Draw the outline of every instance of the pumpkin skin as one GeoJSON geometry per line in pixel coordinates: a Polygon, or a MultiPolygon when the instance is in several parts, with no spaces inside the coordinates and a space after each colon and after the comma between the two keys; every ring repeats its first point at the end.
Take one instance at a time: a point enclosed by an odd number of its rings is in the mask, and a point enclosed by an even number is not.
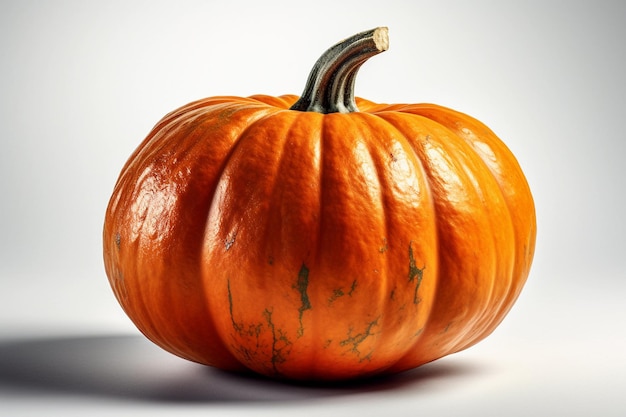
{"type": "Polygon", "coordinates": [[[105,271],[121,307],[144,335],[164,349],[188,360],[232,371],[251,371],[272,377],[303,380],[340,380],[404,371],[472,346],[490,334],[510,310],[528,277],[534,250],[536,223],[532,194],[515,157],[489,128],[465,114],[434,104],[378,104],[357,97],[358,111],[324,113],[291,109],[300,98],[292,95],[276,97],[258,95],[249,97],[213,97],[193,102],[163,117],[123,167],[107,209],[103,234],[105,271]]]}

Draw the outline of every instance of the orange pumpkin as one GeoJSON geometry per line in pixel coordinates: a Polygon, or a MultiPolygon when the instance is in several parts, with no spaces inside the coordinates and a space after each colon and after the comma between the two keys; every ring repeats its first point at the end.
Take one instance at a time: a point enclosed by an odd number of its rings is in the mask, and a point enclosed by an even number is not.
{"type": "Polygon", "coordinates": [[[116,298],[137,327],[158,346],[189,360],[232,371],[249,370],[272,377],[306,380],[348,379],[406,370],[469,347],[489,335],[509,311],[528,276],[534,250],[536,223],[532,195],[515,157],[488,127],[467,115],[432,104],[378,104],[354,97],[354,78],[362,62],[387,48],[387,28],[379,28],[350,37],[329,49],[315,65],[301,99],[294,96],[213,97],[193,102],[163,117],[124,166],[107,209],[103,235],[105,268],[116,298]]]}

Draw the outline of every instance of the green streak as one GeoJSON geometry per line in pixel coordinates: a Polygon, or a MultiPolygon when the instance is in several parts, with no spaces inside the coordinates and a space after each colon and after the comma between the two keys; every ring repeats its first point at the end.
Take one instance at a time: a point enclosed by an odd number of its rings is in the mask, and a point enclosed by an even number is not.
{"type": "Polygon", "coordinates": [[[372,330],[375,326],[378,326],[380,317],[378,317],[373,321],[368,323],[364,331],[353,336],[353,328],[350,328],[346,339],[339,342],[340,346],[350,346],[350,351],[359,357],[361,361],[370,359],[373,351],[371,351],[366,355],[362,355],[362,353],[359,349],[360,346],[366,339],[374,334],[372,330]]]}
{"type": "Polygon", "coordinates": [[[345,294],[341,288],[337,289],[335,289],[332,294],[328,301],[328,305],[330,305],[339,298],[345,295],[345,294]]]}
{"type": "Polygon", "coordinates": [[[300,326],[297,332],[297,336],[300,337],[303,335],[304,330],[302,321],[304,312],[312,308],[307,292],[308,288],[309,280],[309,270],[304,263],[303,263],[299,272],[297,282],[296,288],[300,294],[301,300],[301,305],[298,310],[299,314],[299,320],[300,326]]]}
{"type": "Polygon", "coordinates": [[[425,266],[421,269],[417,267],[417,266],[412,247],[412,242],[410,242],[409,247],[409,266],[408,279],[410,283],[415,281],[414,304],[418,304],[420,302],[420,298],[418,296],[418,290],[422,281],[423,277],[423,273],[425,266]]]}
{"type": "Polygon", "coordinates": [[[277,366],[287,361],[286,357],[290,351],[289,347],[292,343],[287,337],[287,336],[281,329],[277,329],[272,319],[273,309],[265,309],[263,315],[267,323],[268,328],[272,335],[271,356],[270,360],[272,365],[273,372],[277,375],[281,374],[277,366]]]}
{"type": "Polygon", "coordinates": [[[229,303],[229,311],[233,328],[237,333],[241,333],[243,328],[243,326],[242,325],[237,323],[234,318],[233,300],[230,283],[230,279],[228,279],[227,282],[228,299],[229,303]]]}
{"type": "Polygon", "coordinates": [[[351,285],[351,287],[348,293],[349,296],[352,296],[357,286],[357,282],[358,281],[354,280],[351,285]]]}

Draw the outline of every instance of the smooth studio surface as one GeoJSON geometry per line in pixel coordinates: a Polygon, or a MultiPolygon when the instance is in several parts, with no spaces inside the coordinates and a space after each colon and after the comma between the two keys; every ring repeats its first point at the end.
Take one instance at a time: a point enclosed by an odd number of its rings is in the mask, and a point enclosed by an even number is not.
{"type": "Polygon", "coordinates": [[[0,6],[1,97],[0,102],[0,302],[0,415],[212,415],[237,416],[390,415],[623,416],[626,412],[626,340],[624,295],[626,283],[624,202],[626,169],[622,161],[626,146],[623,124],[626,106],[625,4],[617,1],[586,2],[382,2],[364,1],[299,3],[289,2],[143,2],[9,1],[0,6]],[[355,94],[377,102],[398,103],[434,102],[466,113],[486,123],[514,152],[528,179],[537,205],[538,232],[535,260],[526,287],[507,318],[490,337],[470,349],[394,377],[344,385],[291,385],[255,377],[226,373],[187,362],[162,351],[139,334],[118,305],[106,279],[102,262],[102,230],[105,208],[122,165],[155,123],[166,113],[192,100],[215,95],[300,94],[313,61],[331,44],[354,33],[382,25],[389,26],[389,50],[360,68],[355,94]]]}

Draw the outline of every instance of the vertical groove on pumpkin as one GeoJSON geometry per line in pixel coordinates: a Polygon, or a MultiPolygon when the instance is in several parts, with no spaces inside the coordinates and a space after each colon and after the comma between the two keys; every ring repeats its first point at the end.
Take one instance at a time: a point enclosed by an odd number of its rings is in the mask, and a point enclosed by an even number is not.
{"type": "MultiPolygon", "coordinates": [[[[465,346],[469,345],[465,340],[471,340],[475,344],[476,337],[482,333],[484,325],[482,321],[484,314],[488,311],[495,287],[494,283],[497,279],[498,267],[498,249],[495,244],[493,236],[488,240],[481,238],[481,252],[474,255],[481,264],[487,267],[485,271],[481,269],[472,271],[474,275],[467,278],[476,280],[476,297],[478,302],[472,305],[472,310],[469,315],[462,317],[465,321],[461,323],[451,323],[452,325],[459,326],[463,329],[459,337],[450,340],[450,353],[460,350],[465,346]]],[[[474,221],[474,227],[485,226],[491,228],[492,223],[485,208],[485,201],[481,197],[480,181],[474,181],[475,171],[476,166],[467,166],[478,162],[479,159],[463,141],[456,140],[454,133],[449,130],[449,140],[442,140],[439,144],[442,150],[454,164],[451,168],[456,173],[466,196],[466,200],[455,204],[455,210],[464,208],[462,204],[468,205],[471,213],[462,213],[463,221],[474,221]]],[[[461,235],[458,242],[453,242],[456,247],[462,247],[467,244],[461,235]]],[[[489,235],[488,231],[480,230],[481,236],[489,235]]],[[[467,253],[466,263],[471,255],[467,253]]],[[[439,125],[447,130],[446,125],[439,125]]],[[[447,201],[454,201],[447,196],[447,201]]],[[[449,216],[452,220],[454,216],[449,216]]]]}
{"type": "MultiPolygon", "coordinates": [[[[281,143],[275,142],[274,147],[279,155],[277,159],[277,168],[273,171],[266,170],[265,176],[270,176],[273,180],[272,188],[269,194],[268,200],[270,205],[268,209],[269,216],[263,226],[265,230],[264,241],[278,242],[282,245],[291,245],[290,241],[286,240],[289,236],[282,236],[285,232],[283,223],[283,209],[282,204],[284,203],[285,195],[290,190],[284,190],[285,184],[289,184],[289,180],[294,177],[291,172],[286,172],[295,158],[290,154],[286,148],[292,140],[293,135],[293,131],[297,125],[299,117],[291,117],[287,112],[283,115],[278,115],[279,118],[285,117],[284,119],[276,122],[278,124],[288,124],[285,130],[285,134],[278,139],[283,140],[281,143]],[[275,236],[277,230],[280,236],[275,236]],[[277,221],[278,225],[271,223],[277,221]]],[[[272,255],[277,262],[289,260],[281,259],[283,253],[272,253],[272,255]]],[[[292,142],[297,146],[302,145],[299,141],[302,137],[292,142]]],[[[305,260],[299,260],[300,263],[305,260]]]]}
{"type": "MultiPolygon", "coordinates": [[[[314,308],[314,285],[308,286],[306,297],[302,293],[304,282],[299,282],[302,265],[306,264],[313,276],[315,270],[319,229],[316,220],[319,215],[319,208],[312,191],[321,189],[316,180],[319,163],[318,138],[312,133],[317,120],[320,125],[323,117],[318,114],[280,111],[272,115],[271,141],[259,146],[259,141],[264,141],[269,131],[253,132],[251,127],[241,135],[251,134],[249,142],[244,136],[239,146],[246,146],[243,142],[266,150],[259,162],[265,163],[264,173],[261,177],[248,176],[249,186],[254,187],[254,183],[263,183],[263,193],[259,200],[247,199],[238,210],[255,209],[256,217],[249,219],[248,223],[254,231],[256,242],[263,242],[253,254],[249,254],[251,261],[259,263],[255,267],[259,274],[255,280],[268,288],[272,286],[271,277],[286,277],[275,285],[284,289],[287,293],[279,292],[258,299],[265,299],[264,326],[274,326],[273,346],[279,333],[282,342],[289,343],[289,349],[281,352],[285,357],[271,364],[273,369],[294,377],[299,368],[312,370],[315,366],[314,347],[306,342],[297,343],[300,337],[306,337],[307,341],[315,340],[315,323],[311,321],[306,302],[308,296],[310,308],[314,308]],[[288,350],[292,350],[291,358],[286,362],[288,350]],[[285,270],[294,271],[284,275],[285,270]]],[[[242,154],[254,148],[240,148],[235,158],[240,158],[242,154]]],[[[277,352],[273,352],[269,357],[277,359],[277,352]]]]}
{"type": "MultiPolygon", "coordinates": [[[[398,237],[403,237],[403,233],[397,234],[391,219],[394,214],[396,196],[391,195],[393,188],[393,179],[388,178],[390,169],[388,160],[394,156],[387,153],[388,149],[381,143],[376,143],[379,145],[375,151],[371,143],[378,141],[370,141],[370,151],[374,156],[376,171],[381,193],[380,197],[381,215],[383,217],[385,244],[387,246],[381,254],[384,261],[382,269],[384,273],[384,287],[381,294],[386,305],[384,310],[391,314],[385,314],[381,317],[383,332],[386,332],[385,321],[391,321],[389,328],[399,328],[393,321],[399,313],[396,300],[403,295],[395,294],[404,279],[403,275],[395,275],[394,265],[390,264],[389,256],[399,252],[404,254],[404,242],[398,237]]],[[[389,368],[408,352],[412,345],[405,341],[404,351],[390,363],[385,363],[385,368],[389,368]]],[[[380,130],[379,126],[374,126],[372,118],[368,117],[370,124],[370,131],[375,132],[380,130]]],[[[419,320],[419,317],[414,317],[410,321],[419,320]]],[[[394,347],[398,352],[400,347],[394,347]]],[[[407,308],[400,306],[400,310],[407,308]]],[[[383,120],[377,118],[377,122],[383,120]]],[[[392,130],[398,131],[392,126],[392,130]]]]}
{"type": "MultiPolygon", "coordinates": [[[[355,135],[366,150],[367,159],[360,160],[363,172],[373,171],[374,178],[368,178],[372,183],[368,185],[367,195],[370,205],[367,215],[374,219],[373,224],[382,226],[381,230],[370,230],[372,234],[379,233],[374,239],[379,239],[379,244],[382,245],[382,238],[391,239],[388,235],[390,221],[386,205],[385,194],[389,188],[385,185],[383,170],[375,144],[379,145],[381,143],[372,138],[372,132],[378,131],[371,123],[371,118],[369,114],[361,113],[352,116],[360,122],[353,121],[355,135]]],[[[364,271],[369,275],[373,276],[380,275],[376,282],[376,291],[379,295],[376,299],[370,294],[375,320],[369,323],[366,332],[368,338],[376,332],[370,334],[373,328],[381,329],[377,332],[386,333],[385,321],[392,318],[387,313],[389,303],[390,279],[386,253],[381,253],[380,247],[368,247],[371,252],[368,256],[382,259],[380,268],[376,271],[364,271]]],[[[386,339],[379,337],[375,339],[372,351],[372,355],[369,360],[378,362],[380,367],[389,365],[383,362],[386,349],[380,349],[385,347],[386,339]]]]}
{"type": "MultiPolygon", "coordinates": [[[[397,140],[408,145],[406,148],[415,163],[416,170],[415,175],[424,178],[421,184],[420,193],[424,194],[423,200],[431,203],[431,211],[432,219],[428,220],[436,224],[438,220],[438,215],[436,211],[436,207],[432,204],[433,199],[430,184],[427,179],[426,169],[411,137],[396,121],[393,117],[386,117],[392,114],[383,112],[387,109],[382,109],[383,113],[374,112],[376,119],[385,125],[384,130],[390,132],[392,131],[396,133],[397,140]]],[[[435,301],[429,310],[421,313],[425,316],[423,327],[413,329],[414,340],[408,344],[404,353],[395,363],[404,363],[407,357],[414,356],[417,350],[416,347],[421,343],[421,339],[425,329],[429,326],[429,320],[435,301]]],[[[439,267],[438,262],[440,258],[438,246],[438,237],[435,233],[435,253],[433,257],[434,263],[429,265],[423,265],[431,272],[433,291],[433,298],[437,298],[437,280],[439,267]]],[[[393,188],[393,184],[388,184],[383,188],[387,193],[393,188]]],[[[405,256],[408,248],[403,246],[398,248],[405,256]]],[[[416,235],[411,239],[419,239],[422,237],[416,235]]],[[[405,242],[410,248],[411,242],[405,242]]],[[[396,197],[389,197],[392,202],[396,197]]],[[[395,364],[391,364],[390,369],[394,368],[395,364]]],[[[421,321],[421,316],[416,319],[421,321]]],[[[436,225],[433,230],[437,230],[436,225]]],[[[410,260],[411,259],[407,259],[407,264],[410,260]]]]}
{"type": "Polygon", "coordinates": [[[477,120],[448,108],[431,105],[407,106],[406,111],[415,114],[419,114],[432,119],[438,119],[443,123],[445,118],[448,127],[459,132],[468,142],[473,142],[463,135],[460,119],[465,124],[471,123],[475,131],[480,133],[479,137],[483,141],[489,141],[489,145],[495,153],[495,159],[498,165],[496,170],[489,162],[483,160],[495,177],[504,197],[512,219],[515,233],[515,263],[511,287],[500,312],[500,320],[507,313],[519,295],[529,274],[534,248],[536,229],[535,209],[529,187],[519,164],[506,145],[486,126],[477,120]],[[527,256],[525,245],[529,245],[531,249],[527,256]],[[518,190],[519,186],[524,186],[524,193],[518,190]],[[514,189],[513,193],[506,192],[508,188],[514,189]],[[528,260],[519,260],[520,256],[525,259],[528,255],[528,260]],[[530,232],[525,227],[530,227],[530,232]],[[506,176],[501,175],[506,172],[506,176]],[[522,197],[522,201],[517,200],[522,197]],[[527,241],[524,237],[528,237],[527,241]]]}
{"type": "MultiPolygon", "coordinates": [[[[376,114],[401,134],[412,151],[424,178],[425,192],[428,196],[433,212],[433,223],[435,224],[437,253],[434,257],[437,264],[432,266],[436,273],[432,274],[435,279],[432,306],[423,328],[416,336],[413,344],[404,356],[395,363],[403,364],[410,358],[410,368],[414,367],[446,355],[452,353],[443,346],[432,345],[432,339],[440,333],[441,329],[432,327],[434,321],[438,326],[435,308],[445,307],[445,303],[441,298],[441,283],[440,274],[443,269],[440,265],[442,254],[440,231],[442,227],[440,218],[445,214],[440,213],[435,201],[435,191],[431,182],[430,168],[422,145],[424,140],[429,140],[428,136],[424,138],[419,137],[417,132],[406,129],[404,119],[398,117],[392,112],[386,113],[384,109],[379,109],[376,114]]],[[[391,371],[398,371],[406,368],[391,366],[391,371]]]]}
{"type": "MultiPolygon", "coordinates": [[[[390,232],[392,229],[390,215],[389,198],[387,194],[390,188],[388,183],[385,179],[385,173],[388,168],[384,161],[386,157],[381,157],[379,149],[374,149],[374,143],[378,144],[380,143],[367,137],[366,142],[376,175],[376,179],[378,183],[380,213],[376,213],[378,218],[382,218],[382,222],[377,220],[377,223],[383,225],[381,236],[385,241],[384,245],[396,246],[397,242],[393,241],[390,232]]],[[[387,253],[390,247],[378,249],[383,262],[380,270],[382,283],[380,293],[381,295],[380,304],[385,305],[389,303],[391,289],[390,288],[389,263],[387,253]]],[[[368,123],[369,118],[367,114],[362,114],[361,117],[368,125],[368,132],[375,132],[379,130],[368,123]]],[[[385,327],[384,323],[387,318],[385,314],[381,318],[381,326],[384,332],[385,327]]],[[[387,308],[381,308],[383,312],[387,308]]]]}
{"type": "MultiPolygon", "coordinates": [[[[481,156],[468,136],[468,132],[464,132],[465,127],[471,118],[455,111],[443,107],[428,105],[413,105],[406,108],[407,112],[435,121],[448,129],[459,139],[460,143],[465,143],[472,149],[464,154],[476,155],[476,161],[491,174],[500,191],[500,195],[505,203],[508,219],[507,223],[513,231],[514,235],[518,234],[511,213],[519,208],[510,206],[496,172],[481,156]]],[[[482,328],[476,331],[462,343],[460,343],[457,350],[461,350],[476,343],[488,335],[502,319],[514,301],[512,291],[515,284],[515,277],[520,275],[515,273],[515,259],[513,259],[507,278],[506,288],[502,291],[505,295],[498,304],[497,310],[492,309],[490,302],[486,303],[486,307],[479,319],[482,324],[482,328]]],[[[495,292],[495,286],[501,282],[500,275],[503,261],[496,259],[497,267],[492,283],[491,294],[495,292]]],[[[493,232],[489,235],[493,238],[495,234],[500,233],[503,225],[492,225],[493,232]]],[[[501,146],[505,146],[494,134],[489,131],[495,142],[501,146]]],[[[480,134],[481,139],[485,141],[488,135],[480,134]]],[[[510,174],[516,170],[504,170],[510,174]]],[[[498,162],[505,158],[497,157],[498,162]]],[[[472,170],[465,169],[466,172],[472,173],[472,170]]],[[[487,129],[482,123],[483,129],[487,129]]],[[[514,249],[514,258],[516,254],[514,249]]]]}
{"type": "MultiPolygon", "coordinates": [[[[260,121],[265,119],[281,110],[266,106],[260,107],[250,99],[251,106],[236,102],[224,107],[221,112],[212,115],[218,119],[217,126],[231,124],[226,133],[230,136],[230,143],[223,157],[217,159],[214,168],[212,188],[209,193],[211,200],[206,210],[205,230],[202,231],[205,249],[209,246],[213,248],[224,248],[224,243],[218,234],[220,217],[219,184],[223,181],[229,166],[233,161],[233,157],[239,148],[244,144],[247,132],[260,121]],[[242,115],[238,119],[234,120],[233,115],[242,115]],[[231,112],[236,109],[236,113],[231,112]]],[[[219,323],[224,318],[213,312],[205,317],[215,322],[214,327],[218,337],[204,343],[221,343],[224,347],[225,352],[242,367],[247,365],[237,354],[232,344],[232,340],[219,323]]],[[[219,305],[221,297],[228,291],[227,285],[216,280],[214,275],[202,270],[204,292],[208,297],[207,301],[210,310],[212,305],[219,305]],[[219,292],[216,288],[223,288],[224,293],[219,292]]],[[[232,330],[232,316],[227,316],[228,322],[232,330]]],[[[210,152],[204,152],[206,156],[213,157],[210,152]]],[[[211,256],[205,252],[200,256],[205,257],[211,256]]],[[[215,133],[215,125],[210,131],[215,133]]],[[[203,170],[201,165],[198,170],[203,170]]],[[[243,99],[246,103],[247,99],[243,99]]]]}
{"type": "MultiPolygon", "coordinates": [[[[310,137],[310,141],[314,141],[313,145],[315,161],[312,170],[316,175],[317,181],[313,188],[318,194],[316,198],[318,205],[314,214],[317,222],[316,229],[316,234],[312,242],[312,248],[313,252],[311,255],[310,267],[315,268],[321,264],[320,259],[322,252],[320,245],[322,233],[322,227],[323,221],[322,217],[324,204],[323,195],[324,183],[323,185],[324,168],[324,118],[319,116],[317,127],[318,134],[310,137]]],[[[317,346],[312,346],[309,363],[310,367],[309,376],[313,378],[324,378],[324,375],[319,373],[320,368],[319,353],[323,351],[317,346]]],[[[313,319],[307,333],[310,340],[316,340],[320,338],[326,323],[318,323],[319,320],[313,319]]],[[[317,286],[311,286],[310,290],[312,299],[321,299],[316,292],[317,286]]],[[[312,274],[318,273],[314,268],[312,274]]]]}
{"type": "MultiPolygon", "coordinates": [[[[389,251],[402,250],[402,243],[395,239],[391,219],[393,207],[394,196],[388,196],[392,187],[385,175],[389,170],[388,161],[389,157],[383,143],[387,139],[382,137],[376,138],[367,137],[365,141],[374,169],[379,190],[378,199],[379,212],[376,217],[382,219],[375,223],[383,225],[381,232],[381,239],[385,239],[378,251],[382,260],[380,269],[381,277],[379,284],[380,288],[380,298],[378,302],[382,314],[379,320],[382,331],[386,332],[385,322],[393,319],[393,315],[386,314],[392,301],[392,293],[396,289],[391,287],[391,283],[397,281],[398,277],[390,276],[389,251]]],[[[376,120],[368,113],[362,113],[353,116],[360,118],[367,127],[364,131],[371,132],[380,132],[379,127],[375,125],[376,120]]],[[[386,341],[379,340],[379,346],[386,341]]],[[[394,328],[393,323],[389,328],[394,328]]],[[[372,217],[375,213],[369,213],[372,217]]]]}
{"type": "MultiPolygon", "coordinates": [[[[286,334],[283,312],[273,293],[264,298],[249,292],[256,287],[248,287],[246,280],[253,279],[263,288],[271,286],[271,276],[263,248],[248,243],[266,241],[272,249],[277,247],[271,243],[280,242],[280,236],[272,236],[272,230],[281,219],[273,215],[273,203],[280,203],[280,198],[272,198],[281,192],[279,176],[285,162],[284,153],[289,130],[288,120],[293,118],[293,113],[275,109],[270,115],[262,116],[248,123],[246,128],[239,133],[236,143],[228,155],[228,162],[219,175],[228,188],[220,191],[239,201],[236,209],[241,211],[238,215],[230,209],[225,211],[219,199],[209,212],[209,227],[213,226],[215,244],[209,245],[216,253],[211,256],[222,256],[216,248],[224,248],[221,240],[226,232],[235,227],[239,230],[237,242],[228,252],[237,265],[229,270],[230,297],[229,303],[235,302],[235,311],[242,329],[254,327],[254,332],[233,331],[232,314],[228,325],[221,316],[222,324],[217,328],[222,331],[221,338],[232,341],[228,348],[231,354],[257,372],[268,372],[273,369],[278,376],[293,339],[286,334]],[[269,337],[271,344],[259,347],[258,339],[267,342],[269,337]],[[253,278],[248,275],[250,271],[256,271],[253,278]],[[281,347],[276,347],[280,337],[281,347]],[[255,174],[264,170],[264,175],[255,174]],[[256,339],[256,343],[250,341],[256,339]]],[[[214,285],[220,287],[224,285],[222,277],[214,285]]]]}

